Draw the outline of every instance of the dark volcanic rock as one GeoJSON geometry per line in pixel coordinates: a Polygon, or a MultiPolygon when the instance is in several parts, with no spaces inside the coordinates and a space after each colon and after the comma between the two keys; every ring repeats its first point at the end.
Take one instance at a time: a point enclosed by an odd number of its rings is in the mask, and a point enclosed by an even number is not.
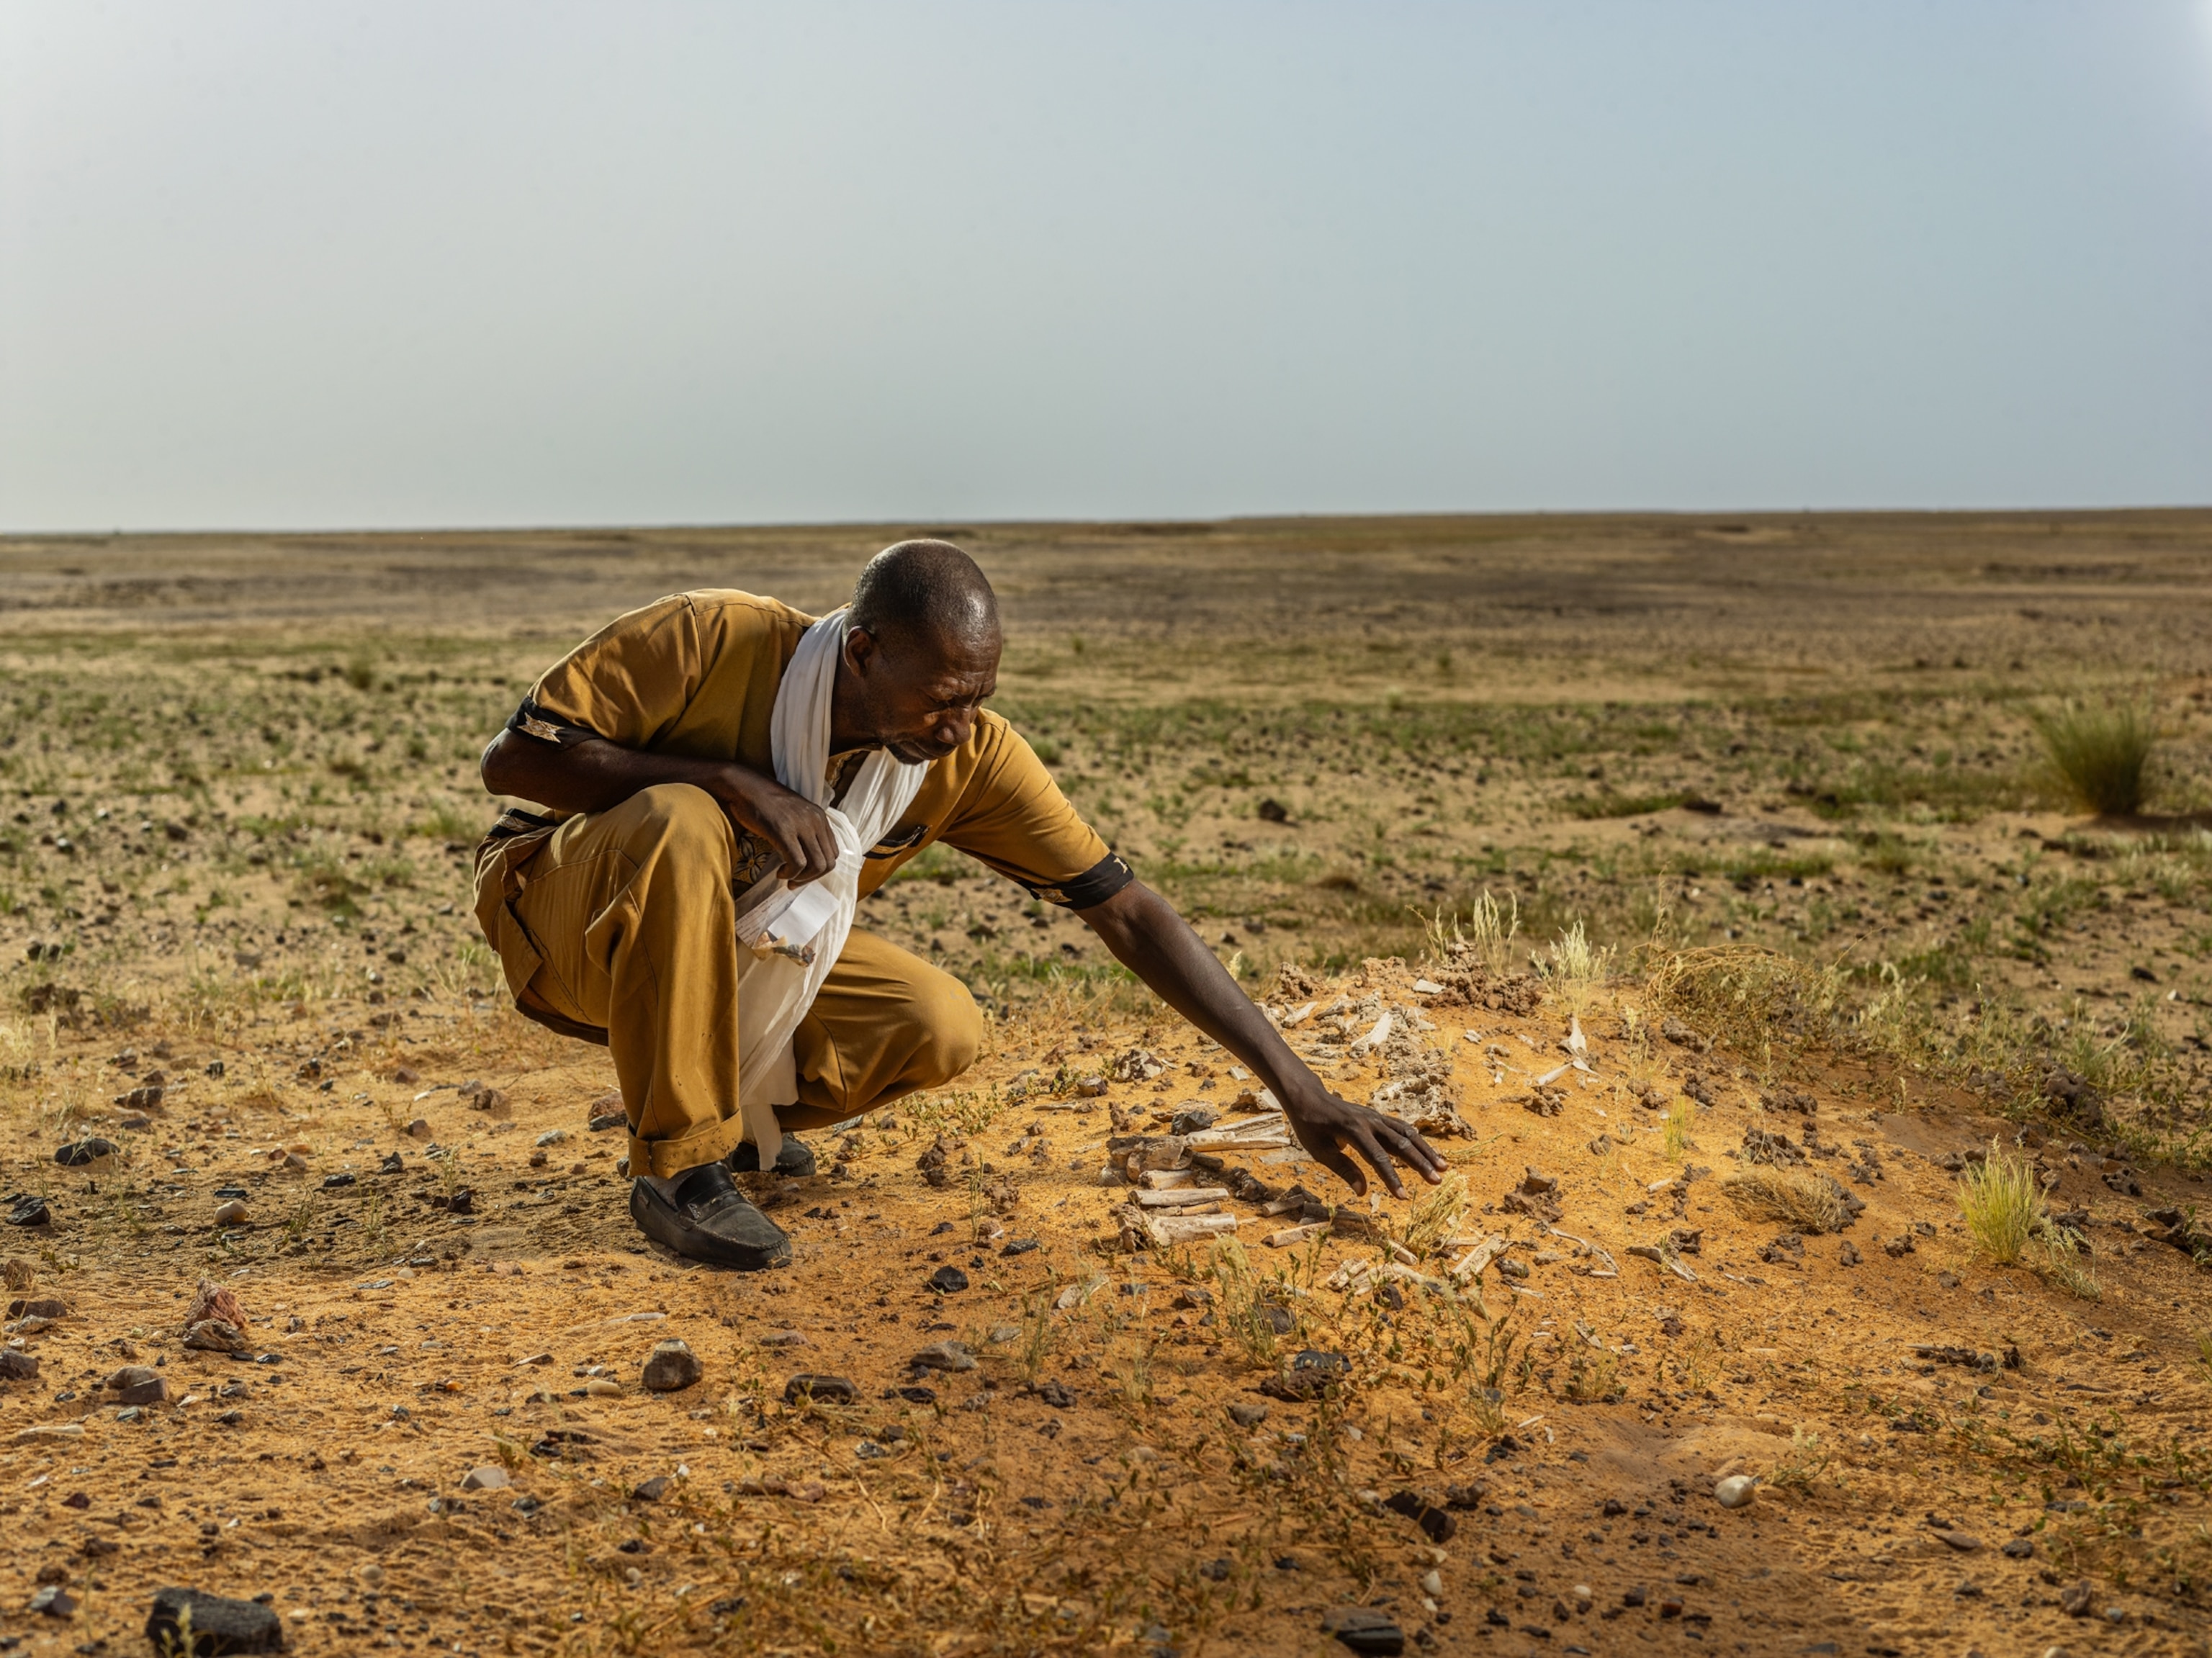
{"type": "Polygon", "coordinates": [[[1322,1632],[1330,1635],[1352,1653],[1380,1658],[1395,1658],[1405,1649],[1405,1634],[1388,1613],[1372,1608],[1341,1607],[1328,1612],[1322,1622],[1322,1632]]]}
{"type": "Polygon", "coordinates": [[[252,1601],[212,1595],[194,1589],[169,1588],[156,1591],[144,1634],[160,1654],[173,1655],[188,1650],[202,1658],[212,1658],[213,1655],[269,1653],[284,1650],[282,1621],[272,1607],[252,1601]]]}
{"type": "Polygon", "coordinates": [[[1389,1510],[1413,1521],[1434,1544],[1441,1545],[1449,1540],[1457,1529],[1458,1521],[1454,1515],[1433,1504],[1418,1493],[1409,1490],[1401,1490],[1386,1500],[1383,1506],[1389,1510]]]}
{"type": "Polygon", "coordinates": [[[783,1395],[786,1404],[796,1404],[810,1399],[817,1403],[845,1405],[854,1402],[858,1395],[857,1385],[845,1377],[825,1374],[799,1373],[787,1379],[783,1395]]]}
{"type": "Polygon", "coordinates": [[[113,1142],[97,1136],[88,1136],[60,1146],[53,1154],[54,1162],[64,1167],[83,1167],[113,1155],[117,1149],[113,1142]]]}

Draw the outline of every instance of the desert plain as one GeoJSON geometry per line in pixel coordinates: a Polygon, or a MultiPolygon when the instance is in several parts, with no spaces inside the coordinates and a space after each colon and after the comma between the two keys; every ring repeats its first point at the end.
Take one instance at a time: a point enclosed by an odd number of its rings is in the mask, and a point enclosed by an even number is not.
{"type": "Polygon", "coordinates": [[[136,1652],[159,1588],[261,1601],[289,1650],[485,1653],[2203,1653],[2212,1549],[2212,1234],[2203,1228],[2212,938],[2212,513],[1488,518],[0,539],[0,1244],[9,1306],[0,1408],[0,1651],[136,1652]],[[1338,1090],[1429,1121],[1451,1174],[1407,1203],[1357,1199],[1281,1134],[1239,1068],[1127,979],[1076,920],[938,850],[866,903],[860,921],[959,974],[990,1017],[985,1054],[961,1082],[814,1136],[816,1177],[747,1180],[795,1238],[790,1268],[752,1277],[700,1269],[650,1248],[629,1224],[606,1055],[519,1019],[469,916],[471,854],[495,813],[474,762],[538,670],[616,612],[684,587],[735,586],[827,609],[877,546],[916,531],[960,539],[1000,586],[1010,635],[998,702],[1137,872],[1164,890],[1338,1090]],[[2122,819],[2086,814],[2045,761],[2037,723],[2070,706],[2145,708],[2158,733],[2147,805],[2122,819]],[[2037,1226],[2008,1260],[1969,1223],[1966,1193],[2008,1175],[2028,1183],[2037,1226]]]}

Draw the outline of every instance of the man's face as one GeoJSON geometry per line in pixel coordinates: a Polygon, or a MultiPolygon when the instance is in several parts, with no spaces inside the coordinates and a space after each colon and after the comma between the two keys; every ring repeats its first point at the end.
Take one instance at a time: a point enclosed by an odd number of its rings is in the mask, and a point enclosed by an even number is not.
{"type": "Polygon", "coordinates": [[[925,763],[949,755],[969,739],[978,704],[994,693],[1001,644],[996,632],[965,642],[923,634],[896,634],[882,639],[855,628],[846,635],[843,660],[856,689],[857,723],[867,741],[885,749],[904,764],[925,763]]]}

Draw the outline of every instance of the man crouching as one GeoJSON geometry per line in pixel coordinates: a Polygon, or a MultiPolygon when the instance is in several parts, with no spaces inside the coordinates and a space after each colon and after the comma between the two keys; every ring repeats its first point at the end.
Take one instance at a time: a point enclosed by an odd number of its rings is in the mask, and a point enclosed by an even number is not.
{"type": "Polygon", "coordinates": [[[1443,1161],[1413,1128],[1332,1094],[1287,1046],[1189,926],[1085,824],[1022,737],[981,703],[994,691],[1002,641],[994,593],[979,568],[951,543],[915,539],[885,549],[864,568],[850,606],[817,621],[772,599],[728,590],[680,593],[618,618],[544,673],[483,756],[486,787],[548,810],[506,811],[477,853],[476,915],[525,1016],[611,1049],[630,1128],[631,1215],[645,1233],[687,1258],[752,1270],[788,1260],[787,1235],[736,1188],[732,1170],[811,1174],[813,1156],[784,1131],[832,1122],[955,1078],[972,1062],[981,1037],[981,1015],[958,980],[852,924],[856,904],[924,847],[940,841],[979,859],[1043,901],[1073,909],[1137,978],[1264,1080],[1304,1146],[1362,1193],[1367,1186],[1354,1151],[1402,1198],[1398,1161],[1436,1183],[1443,1161]]]}

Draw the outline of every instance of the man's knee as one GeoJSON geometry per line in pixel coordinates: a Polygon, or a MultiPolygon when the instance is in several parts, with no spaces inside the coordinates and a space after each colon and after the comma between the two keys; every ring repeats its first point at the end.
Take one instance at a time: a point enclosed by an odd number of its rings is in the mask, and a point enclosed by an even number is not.
{"type": "Polygon", "coordinates": [[[727,859],[733,841],[733,829],[720,805],[702,788],[688,784],[665,784],[646,788],[614,810],[631,819],[629,840],[641,851],[650,848],[675,854],[687,862],[701,858],[727,859]]]}
{"type": "Polygon", "coordinates": [[[939,1087],[963,1073],[974,1062],[983,1036],[983,1016],[964,986],[949,975],[933,970],[927,978],[915,986],[910,1013],[915,1022],[915,1050],[909,1068],[915,1088],[939,1087]]]}

